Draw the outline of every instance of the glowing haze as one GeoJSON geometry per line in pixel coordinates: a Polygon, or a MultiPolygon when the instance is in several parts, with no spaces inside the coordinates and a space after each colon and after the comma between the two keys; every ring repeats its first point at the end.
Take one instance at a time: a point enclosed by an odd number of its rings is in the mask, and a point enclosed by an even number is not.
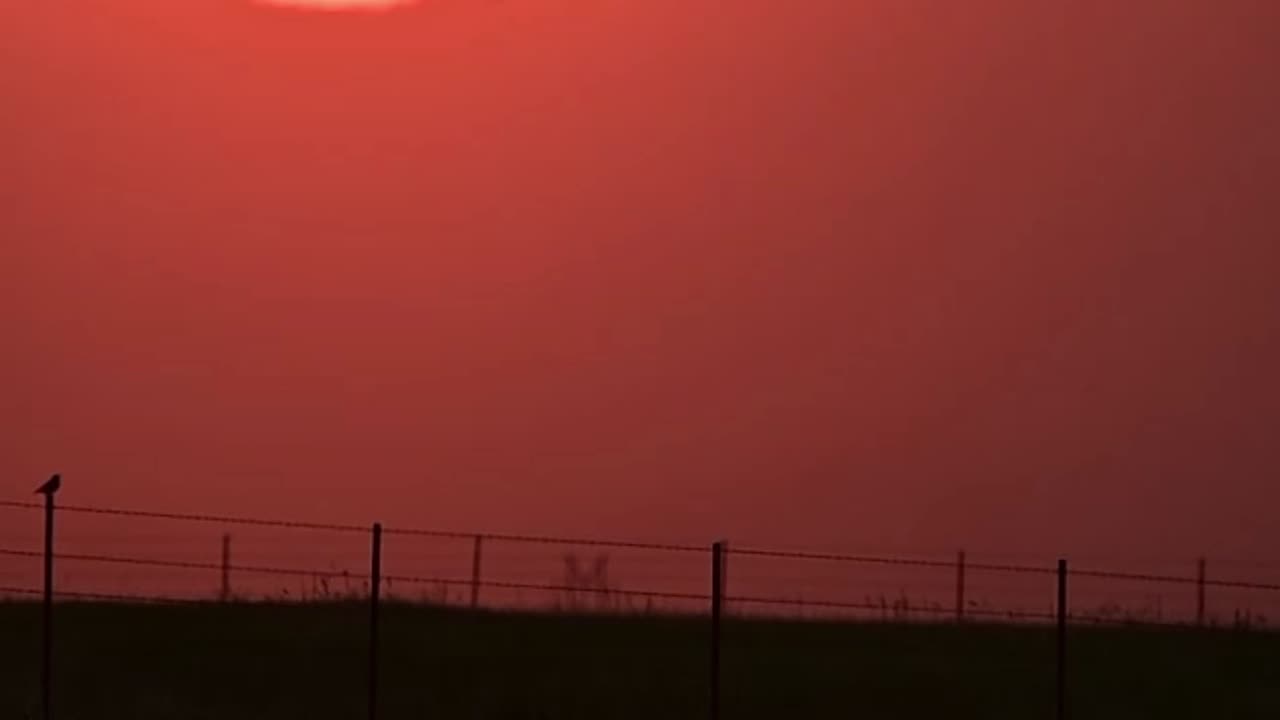
{"type": "Polygon", "coordinates": [[[388,10],[405,7],[416,4],[417,0],[257,0],[267,5],[308,10],[335,11],[355,11],[388,10]]]}
{"type": "Polygon", "coordinates": [[[450,527],[809,545],[877,551],[983,549],[1137,555],[1273,558],[1280,541],[1280,316],[1280,102],[1277,97],[1280,3],[1242,0],[908,3],[891,0],[452,0],[392,13],[279,13],[247,1],[0,2],[0,158],[0,496],[24,497],[53,470],[67,477],[66,501],[450,527]]]}

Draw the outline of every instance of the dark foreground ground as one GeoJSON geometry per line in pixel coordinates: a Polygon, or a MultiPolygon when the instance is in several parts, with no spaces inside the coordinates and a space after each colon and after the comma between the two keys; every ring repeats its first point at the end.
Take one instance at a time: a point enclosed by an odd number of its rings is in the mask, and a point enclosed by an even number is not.
{"type": "MultiPolygon", "coordinates": [[[[359,605],[130,606],[70,603],[57,608],[56,716],[61,720],[286,720],[358,719],[365,717],[367,610],[359,605]]],[[[706,718],[708,700],[708,631],[706,621],[664,618],[596,618],[468,613],[399,605],[384,610],[381,719],[651,719],[706,718]]],[[[1053,631],[1019,627],[758,622],[728,622],[724,637],[724,719],[768,718],[1052,718],[1054,696],[1053,631]]],[[[1280,718],[1280,634],[1126,629],[1080,629],[1070,634],[1070,717],[1082,719],[1195,718],[1280,718]]],[[[0,602],[0,719],[34,717],[38,685],[39,607],[0,602]]]]}

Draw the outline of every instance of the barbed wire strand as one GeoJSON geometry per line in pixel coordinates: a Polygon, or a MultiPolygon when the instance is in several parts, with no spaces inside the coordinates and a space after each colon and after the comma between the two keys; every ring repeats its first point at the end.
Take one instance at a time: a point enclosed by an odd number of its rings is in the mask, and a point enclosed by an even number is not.
{"type": "MultiPolygon", "coordinates": [[[[1069,570],[1069,575],[1114,580],[1127,580],[1162,583],[1194,585],[1202,582],[1197,578],[1164,575],[1092,570],[1069,570]]],[[[1280,591],[1280,584],[1274,584],[1248,581],[1220,580],[1206,578],[1202,583],[1208,587],[1220,587],[1269,591],[1280,591]]]]}
{"type": "MultiPolygon", "coordinates": [[[[52,594],[56,597],[126,603],[168,604],[215,604],[213,600],[150,595],[119,594],[95,592],[67,591],[58,590],[52,594]]],[[[0,595],[30,595],[39,596],[43,595],[43,590],[32,588],[8,587],[0,586],[0,595]]]]}
{"type": "MultiPolygon", "coordinates": [[[[56,509],[60,512],[182,521],[309,530],[366,533],[371,532],[371,527],[346,524],[328,523],[218,515],[149,511],[133,509],[66,505],[59,505],[56,509]]],[[[43,507],[33,503],[11,502],[0,502],[2,506],[30,509],[43,507]]]]}
{"type": "Polygon", "coordinates": [[[404,528],[384,528],[384,534],[391,534],[473,540],[478,537],[488,541],[559,545],[568,545],[685,553],[710,553],[710,546],[703,546],[582,538],[498,533],[472,533],[404,528]]]}
{"type": "MultiPolygon", "coordinates": [[[[263,566],[209,563],[163,560],[121,556],[67,553],[56,553],[53,557],[57,560],[89,562],[190,570],[219,571],[223,570],[263,574],[324,578],[345,578],[366,580],[370,578],[369,574],[331,569],[325,570],[315,569],[268,567],[263,566]]],[[[25,551],[0,548],[0,556],[11,556],[37,559],[43,557],[43,553],[35,551],[25,551]]]]}

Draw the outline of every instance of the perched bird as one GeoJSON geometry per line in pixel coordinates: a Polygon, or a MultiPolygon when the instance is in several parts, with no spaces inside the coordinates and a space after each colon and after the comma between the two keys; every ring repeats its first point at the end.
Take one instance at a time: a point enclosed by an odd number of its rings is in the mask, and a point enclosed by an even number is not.
{"type": "Polygon", "coordinates": [[[61,478],[60,474],[54,474],[51,478],[42,485],[36,490],[36,494],[42,494],[51,495],[57,492],[61,486],[61,478]]]}

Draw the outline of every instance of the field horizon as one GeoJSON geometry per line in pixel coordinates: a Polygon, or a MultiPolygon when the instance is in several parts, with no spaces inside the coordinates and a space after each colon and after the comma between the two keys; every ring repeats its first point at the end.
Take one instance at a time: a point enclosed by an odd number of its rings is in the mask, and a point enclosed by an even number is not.
{"type": "MultiPolygon", "coordinates": [[[[196,720],[365,717],[368,673],[368,604],[356,601],[138,604],[76,600],[55,607],[55,706],[58,718],[189,718],[196,720]]],[[[704,718],[709,700],[709,622],[705,617],[636,613],[622,615],[462,609],[393,601],[382,606],[379,661],[380,718],[436,717],[553,720],[584,718],[704,718]]],[[[1050,716],[1054,707],[1054,633],[1048,625],[897,623],[874,620],[769,619],[732,617],[723,625],[723,718],[784,717],[1021,718],[1050,716]]],[[[1280,715],[1280,635],[1266,631],[1124,626],[1070,628],[1068,639],[1068,707],[1072,716],[1094,718],[1262,718],[1280,715]]],[[[0,715],[20,718],[37,716],[40,616],[38,602],[0,601],[0,636],[7,640],[0,662],[0,715]]]]}

